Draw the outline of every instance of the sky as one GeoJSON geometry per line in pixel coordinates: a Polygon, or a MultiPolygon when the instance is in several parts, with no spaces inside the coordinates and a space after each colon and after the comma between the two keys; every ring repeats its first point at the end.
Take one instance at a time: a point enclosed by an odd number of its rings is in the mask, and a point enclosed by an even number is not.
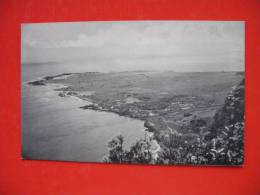
{"type": "Polygon", "coordinates": [[[74,65],[85,66],[92,70],[105,71],[151,70],[166,70],[195,72],[208,71],[244,71],[244,22],[240,21],[153,21],[119,21],[115,22],[79,22],[22,24],[21,45],[21,56],[22,64],[33,64],[36,66],[41,63],[73,63],[74,65]]]}

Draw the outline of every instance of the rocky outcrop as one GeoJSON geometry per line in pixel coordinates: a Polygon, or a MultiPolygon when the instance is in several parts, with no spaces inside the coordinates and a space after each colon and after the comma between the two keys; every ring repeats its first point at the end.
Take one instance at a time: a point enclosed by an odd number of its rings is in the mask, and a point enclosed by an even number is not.
{"type": "Polygon", "coordinates": [[[244,78],[241,83],[238,85],[233,87],[231,91],[228,95],[226,99],[223,107],[215,114],[213,123],[211,129],[212,132],[216,132],[223,127],[228,126],[234,124],[238,122],[244,122],[244,90],[245,92],[244,85],[245,83],[244,78]]]}
{"type": "Polygon", "coordinates": [[[28,84],[36,86],[41,86],[45,85],[44,80],[36,80],[38,81],[34,81],[28,82],[28,84]]]}
{"type": "Polygon", "coordinates": [[[209,161],[213,164],[221,164],[238,165],[242,165],[244,160],[244,89],[244,85],[245,81],[243,80],[240,84],[234,87],[227,97],[224,105],[221,110],[218,111],[214,117],[214,121],[211,127],[211,133],[205,139],[210,141],[208,141],[207,146],[209,150],[206,155],[208,156],[209,161]]]}

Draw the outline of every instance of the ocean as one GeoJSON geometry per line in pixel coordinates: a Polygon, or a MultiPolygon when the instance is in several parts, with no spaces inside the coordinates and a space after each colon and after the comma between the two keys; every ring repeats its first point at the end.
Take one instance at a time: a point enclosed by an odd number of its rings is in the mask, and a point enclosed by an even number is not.
{"type": "Polygon", "coordinates": [[[79,72],[84,72],[89,71],[86,66],[82,65],[44,63],[46,64],[22,64],[22,79],[21,83],[22,87],[22,156],[26,159],[49,160],[74,161],[95,162],[102,162],[103,157],[108,154],[107,143],[114,137],[121,134],[125,139],[125,147],[127,148],[134,143],[138,139],[144,137],[145,133],[143,123],[145,122],[124,117],[111,113],[80,109],[79,107],[87,104],[84,101],[76,98],[67,97],[63,98],[58,96],[58,92],[54,91],[55,86],[51,85],[47,86],[34,86],[26,84],[29,81],[36,80],[45,76],[53,75],[62,73],[79,72]]]}

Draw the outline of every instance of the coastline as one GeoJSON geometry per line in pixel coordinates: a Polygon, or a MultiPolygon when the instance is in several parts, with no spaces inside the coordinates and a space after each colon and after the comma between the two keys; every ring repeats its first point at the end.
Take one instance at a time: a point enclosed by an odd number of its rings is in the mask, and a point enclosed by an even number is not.
{"type": "Polygon", "coordinates": [[[78,98],[86,104],[78,108],[104,112],[113,113],[117,115],[139,120],[144,121],[144,126],[148,132],[153,132],[156,136],[166,131],[175,131],[182,134],[193,133],[190,129],[187,128],[192,120],[204,119],[206,124],[210,124],[217,110],[220,109],[224,102],[224,98],[230,90],[229,88],[239,81],[243,76],[235,72],[226,73],[194,73],[193,77],[194,81],[190,82],[191,73],[179,73],[159,72],[151,74],[148,72],[141,72],[137,71],[127,75],[123,72],[113,73],[85,72],[79,73],[62,73],[50,76],[46,76],[37,80],[28,82],[29,85],[40,86],[50,84],[60,84],[63,86],[55,89],[60,97],[65,97],[69,96],[78,98]],[[199,90],[192,91],[193,88],[205,89],[204,93],[197,93],[199,90]],[[182,87],[177,89],[173,83],[179,82],[182,87]],[[205,87],[203,81],[207,81],[211,78],[210,83],[206,82],[205,87]],[[228,77],[230,79],[225,82],[221,82],[228,77]],[[161,84],[161,79],[165,80],[161,84]],[[219,86],[215,84],[219,81],[219,86]],[[153,85],[149,84],[153,81],[153,85]],[[225,86],[224,90],[221,86],[225,86]]]}
{"type": "Polygon", "coordinates": [[[90,98],[91,94],[90,95],[80,94],[76,92],[70,90],[70,87],[66,85],[47,82],[58,78],[62,78],[63,79],[79,73],[61,73],[61,74],[50,76],[46,76],[37,80],[29,81],[28,80],[27,84],[35,86],[57,85],[59,86],[52,89],[59,92],[58,96],[59,96],[63,98],[67,97],[71,97],[76,98],[83,101],[85,105],[78,108],[85,110],[87,110],[85,109],[101,112],[106,112],[115,114],[119,116],[125,117],[142,121],[144,122],[144,127],[145,127],[144,131],[149,132],[155,133],[158,131],[154,126],[154,124],[148,121],[148,120],[141,116],[130,114],[132,113],[121,112],[117,109],[112,109],[104,107],[103,107],[90,98]]]}
{"type": "MultiPolygon", "coordinates": [[[[127,117],[125,118],[141,121],[143,122],[143,127],[145,127],[141,130],[144,132],[145,139],[149,139],[150,140],[152,145],[152,149],[151,152],[155,159],[156,159],[161,148],[154,135],[155,134],[157,130],[154,129],[153,125],[143,118],[134,117],[133,115],[130,115],[106,108],[101,107],[101,106],[96,103],[90,98],[86,94],[82,94],[69,90],[71,86],[64,85],[64,84],[48,82],[57,78],[65,76],[68,77],[74,74],[75,73],[63,73],[65,74],[61,74],[52,76],[48,76],[41,78],[38,80],[29,81],[25,84],[36,86],[52,86],[51,89],[52,90],[56,91],[61,98],[75,98],[83,102],[86,105],[78,107],[79,109],[86,110],[90,110],[98,112],[104,112],[114,114],[121,117],[127,117]]],[[[140,139],[139,137],[137,140],[140,139]]]]}
{"type": "MultiPolygon", "coordinates": [[[[84,102],[83,106],[78,105],[78,108],[85,110],[90,110],[98,112],[109,113],[143,122],[143,128],[142,129],[145,133],[145,140],[151,144],[151,152],[156,161],[157,156],[160,160],[160,152],[179,144],[184,148],[194,147],[198,143],[198,148],[202,147],[207,153],[205,146],[210,147],[214,136],[221,141],[224,139],[222,137],[214,134],[214,124],[219,122],[215,120],[217,115],[220,121],[225,120],[222,116],[227,117],[229,116],[221,114],[222,109],[217,109],[222,105],[216,105],[215,102],[192,93],[190,94],[176,94],[176,91],[172,90],[172,94],[163,93],[159,90],[149,94],[142,82],[143,77],[139,78],[141,80],[138,86],[142,87],[144,93],[135,93],[130,90],[137,85],[127,83],[123,83],[124,88],[117,85],[122,81],[116,79],[126,79],[119,74],[115,75],[96,73],[78,73],[78,76],[72,77],[72,73],[66,73],[47,77],[34,81],[28,82],[28,84],[36,86],[47,85],[55,85],[60,86],[54,89],[57,95],[63,98],[68,97],[77,98],[84,102]],[[207,117],[199,115],[197,113],[212,111],[210,116],[207,112],[207,117]],[[173,139],[172,144],[168,146],[169,139],[173,139]],[[213,112],[215,118],[210,118],[213,112]],[[180,143],[178,139],[182,140],[180,143]],[[183,125],[178,127],[179,124],[183,125]]],[[[223,107],[233,97],[232,92],[238,87],[233,87],[232,79],[228,84],[232,90],[224,101],[223,107]]],[[[238,81],[240,76],[230,72],[238,81]]],[[[182,82],[185,82],[186,77],[182,75],[182,82]]],[[[200,155],[199,150],[193,154],[200,155]]],[[[181,89],[186,89],[184,85],[181,89]]],[[[177,161],[172,163],[182,163],[177,161]]],[[[190,156],[186,157],[189,161],[190,156]]],[[[198,158],[193,156],[192,159],[198,158]]],[[[218,162],[212,161],[213,164],[218,162]]],[[[202,158],[206,161],[210,160],[202,158]]],[[[196,75],[196,78],[201,75],[196,75]]]]}

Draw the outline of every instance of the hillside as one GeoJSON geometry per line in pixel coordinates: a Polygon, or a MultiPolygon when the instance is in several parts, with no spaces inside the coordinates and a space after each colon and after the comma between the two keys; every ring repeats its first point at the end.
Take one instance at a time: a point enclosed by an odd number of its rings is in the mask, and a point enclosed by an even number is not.
{"type": "Polygon", "coordinates": [[[227,96],[224,104],[215,114],[212,124],[208,126],[204,123],[202,119],[193,120],[185,127],[200,130],[198,134],[190,133],[183,134],[169,129],[159,133],[155,137],[138,140],[129,150],[124,149],[123,142],[123,137],[118,136],[109,142],[109,155],[105,158],[105,162],[136,163],[165,164],[217,165],[242,165],[244,160],[244,79],[240,84],[234,87],[227,96]],[[159,143],[160,148],[154,155],[153,143],[154,139],[159,143]]]}

